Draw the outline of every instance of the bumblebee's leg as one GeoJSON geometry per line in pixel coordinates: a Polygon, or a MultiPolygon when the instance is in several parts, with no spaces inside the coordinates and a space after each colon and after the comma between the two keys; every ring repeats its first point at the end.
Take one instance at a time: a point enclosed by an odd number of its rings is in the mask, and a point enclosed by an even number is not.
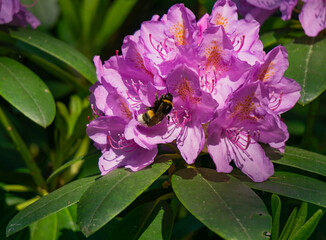
{"type": "Polygon", "coordinates": [[[156,92],[155,94],[155,96],[156,102],[158,100],[158,96],[156,92]]]}
{"type": "Polygon", "coordinates": [[[170,124],[170,115],[165,116],[167,117],[168,124],[170,124]]]}

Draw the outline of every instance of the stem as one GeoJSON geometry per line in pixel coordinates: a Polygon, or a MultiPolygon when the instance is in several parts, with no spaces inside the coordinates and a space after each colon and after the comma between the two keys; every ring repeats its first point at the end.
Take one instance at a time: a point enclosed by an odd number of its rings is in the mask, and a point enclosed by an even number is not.
{"type": "Polygon", "coordinates": [[[39,192],[43,194],[45,189],[47,189],[47,186],[45,181],[40,171],[27,147],[25,143],[22,139],[19,134],[16,130],[13,125],[7,117],[0,105],[0,121],[1,123],[16,146],[17,149],[20,153],[27,167],[30,171],[31,175],[33,178],[36,184],[40,187],[39,192]]]}
{"type": "Polygon", "coordinates": [[[309,105],[309,109],[307,118],[305,126],[305,130],[303,135],[302,142],[301,144],[303,148],[309,148],[312,139],[311,139],[313,134],[313,130],[317,114],[319,106],[319,98],[317,98],[317,99],[310,103],[309,105]]]}

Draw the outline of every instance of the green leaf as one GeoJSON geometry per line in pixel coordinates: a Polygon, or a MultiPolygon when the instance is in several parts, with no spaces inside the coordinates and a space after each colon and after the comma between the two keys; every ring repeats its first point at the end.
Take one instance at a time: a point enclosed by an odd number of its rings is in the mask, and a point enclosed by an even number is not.
{"type": "Polygon", "coordinates": [[[77,180],[64,186],[49,194],[43,197],[34,203],[30,205],[17,214],[9,223],[7,227],[6,234],[8,236],[41,219],[51,214],[59,211],[62,209],[72,205],[79,201],[80,198],[84,192],[94,181],[97,176],[86,178],[77,180]]]}
{"type": "Polygon", "coordinates": [[[291,233],[289,236],[290,239],[302,226],[305,222],[305,220],[307,216],[307,210],[308,206],[307,203],[303,202],[299,210],[295,219],[291,233]]]}
{"type": "Polygon", "coordinates": [[[314,214],[296,233],[293,237],[289,238],[289,240],[304,240],[308,239],[311,234],[312,234],[318,223],[321,219],[323,215],[323,211],[320,209],[314,213],[314,214]]]}
{"type": "Polygon", "coordinates": [[[31,240],[58,240],[63,239],[78,240],[78,230],[71,213],[69,209],[73,207],[72,211],[76,211],[76,206],[72,206],[64,209],[56,213],[50,215],[30,225],[30,230],[31,240]]]}
{"type": "Polygon", "coordinates": [[[134,6],[137,2],[137,0],[115,0],[110,7],[105,15],[105,17],[102,24],[98,34],[95,39],[95,43],[94,43],[96,47],[97,48],[101,49],[105,43],[106,43],[108,38],[120,27],[134,6]]]}
{"type": "Polygon", "coordinates": [[[155,163],[148,168],[135,172],[125,169],[117,169],[107,174],[95,182],[82,196],[78,205],[78,219],[82,232],[88,237],[112,219],[133,201],[143,192],[160,176],[169,168],[172,163],[173,162],[169,161],[167,162],[155,163]]]}
{"type": "Polygon", "coordinates": [[[279,197],[275,194],[273,194],[271,198],[271,202],[272,214],[273,222],[272,226],[271,239],[273,240],[277,240],[279,235],[279,228],[281,208],[281,201],[279,197]]]}
{"type": "Polygon", "coordinates": [[[73,33],[74,38],[76,39],[79,35],[79,33],[81,25],[80,19],[78,13],[79,13],[78,8],[79,10],[79,5],[78,1],[74,0],[59,0],[59,2],[62,14],[62,18],[65,23],[65,24],[69,29],[71,33],[73,33]]]}
{"type": "Polygon", "coordinates": [[[291,147],[287,146],[285,149],[285,153],[281,159],[275,160],[273,161],[274,163],[289,166],[319,174],[325,176],[326,176],[326,156],[316,153],[304,150],[299,148],[291,147]]]}
{"type": "Polygon", "coordinates": [[[272,46],[276,44],[277,43],[277,39],[275,35],[275,32],[269,32],[265,33],[261,35],[259,36],[261,37],[259,37],[263,44],[264,48],[272,46]]]}
{"type": "Polygon", "coordinates": [[[81,6],[80,10],[81,14],[80,13],[82,25],[82,35],[85,40],[91,38],[91,34],[92,24],[94,24],[94,19],[96,16],[98,8],[100,4],[100,0],[93,0],[91,1],[87,0],[83,0],[81,6]]]}
{"type": "Polygon", "coordinates": [[[297,208],[295,208],[290,215],[287,221],[279,238],[279,240],[287,240],[292,230],[296,216],[297,212],[297,208]]]}
{"type": "Polygon", "coordinates": [[[0,95],[25,115],[38,124],[44,127],[48,126],[53,121],[55,114],[55,105],[54,100],[49,90],[42,80],[34,73],[29,69],[15,60],[1,56],[0,61],[0,95]]]}
{"type": "Polygon", "coordinates": [[[275,193],[284,196],[289,197],[300,200],[315,204],[319,206],[326,207],[326,183],[316,179],[302,175],[294,173],[286,172],[274,172],[274,175],[264,182],[260,183],[248,182],[244,182],[252,188],[265,191],[275,193]]]}
{"type": "Polygon", "coordinates": [[[97,153],[99,152],[94,152],[81,156],[76,157],[62,165],[57,169],[48,177],[46,181],[49,182],[53,179],[53,177],[60,173],[61,173],[66,169],[72,165],[78,162],[79,162],[89,159],[87,158],[91,158],[96,157],[97,159],[101,156],[97,153]]]}
{"type": "Polygon", "coordinates": [[[153,201],[139,206],[134,209],[120,221],[109,237],[111,239],[127,240],[138,239],[147,239],[148,234],[151,238],[149,239],[168,239],[172,229],[173,225],[168,223],[171,223],[172,213],[171,207],[164,201],[153,201]],[[169,225],[169,228],[162,229],[162,225],[169,225]]]}
{"type": "Polygon", "coordinates": [[[220,236],[227,239],[250,239],[254,240],[263,239],[269,239],[264,233],[270,232],[271,224],[271,217],[268,213],[263,202],[256,194],[237,179],[227,175],[218,173],[213,169],[200,168],[200,169],[187,168],[179,171],[174,174],[172,178],[172,186],[180,202],[197,218],[205,225],[220,236]]]}
{"type": "Polygon", "coordinates": [[[158,211],[159,212],[155,214],[155,217],[150,224],[142,234],[139,238],[139,240],[151,240],[153,239],[158,240],[163,239],[161,240],[166,240],[170,239],[171,232],[172,232],[173,225],[172,218],[173,218],[172,213],[171,206],[164,201],[157,206],[158,211]]]}
{"type": "Polygon", "coordinates": [[[288,52],[289,60],[289,67],[284,76],[294,79],[301,85],[302,89],[301,93],[301,97],[299,101],[303,106],[309,103],[319,96],[326,88],[326,84],[325,75],[326,71],[324,63],[326,62],[326,38],[319,39],[315,38],[310,38],[305,36],[285,45],[288,52]]]}
{"type": "Polygon", "coordinates": [[[58,223],[57,214],[53,214],[51,215],[46,217],[35,223],[33,223],[30,227],[30,232],[31,240],[40,240],[44,239],[51,240],[56,240],[58,235],[58,231],[57,227],[58,223]]]}
{"type": "Polygon", "coordinates": [[[48,35],[44,33],[33,30],[24,29],[20,29],[16,31],[10,29],[10,36],[15,39],[18,40],[17,47],[24,49],[32,47],[41,52],[40,54],[45,53],[49,55],[60,62],[65,64],[84,77],[92,83],[95,83],[97,80],[94,66],[87,58],[75,49],[63,42],[48,35]]]}

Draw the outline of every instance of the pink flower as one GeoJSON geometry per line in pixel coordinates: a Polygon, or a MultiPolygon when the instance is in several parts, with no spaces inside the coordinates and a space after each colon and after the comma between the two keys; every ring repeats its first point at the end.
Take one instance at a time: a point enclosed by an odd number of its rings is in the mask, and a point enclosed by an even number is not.
{"type": "Polygon", "coordinates": [[[207,129],[208,133],[207,145],[208,151],[214,162],[218,172],[231,172],[232,168],[229,163],[233,161],[239,169],[240,169],[253,180],[257,182],[264,181],[274,173],[273,165],[267,157],[258,142],[266,143],[273,142],[283,142],[287,137],[280,125],[280,118],[269,109],[269,96],[267,88],[260,82],[255,82],[244,86],[234,93],[228,100],[224,108],[218,111],[216,116],[207,129]]]}
{"type": "Polygon", "coordinates": [[[171,7],[165,16],[153,16],[151,20],[143,23],[139,31],[125,38],[122,47],[122,55],[113,56],[103,64],[98,56],[93,59],[97,69],[98,82],[91,89],[90,101],[93,107],[95,118],[87,127],[87,133],[102,153],[99,163],[102,174],[123,166],[136,171],[153,162],[157,152],[157,145],[175,142],[184,160],[189,164],[193,164],[205,145],[206,137],[208,150],[219,172],[231,172],[230,162],[234,161],[241,170],[255,181],[263,181],[273,174],[273,165],[266,156],[259,143],[267,144],[282,151],[289,136],[286,125],[282,122],[279,115],[293,107],[300,96],[300,86],[293,80],[282,76],[289,65],[285,48],[277,47],[266,55],[258,35],[260,25],[254,20],[238,19],[236,6],[231,0],[223,0],[215,3],[211,15],[205,14],[197,23],[193,13],[182,4],[177,4],[171,7]],[[163,114],[163,103],[170,109],[163,114]],[[157,119],[149,124],[143,119],[144,115],[148,121],[157,119]],[[206,136],[203,127],[209,124],[206,136]],[[169,96],[169,100],[160,97],[169,96]]]}
{"type": "Polygon", "coordinates": [[[318,33],[326,28],[326,1],[324,0],[303,0],[305,3],[299,15],[299,19],[304,30],[306,35],[311,36],[309,37],[314,37],[318,35],[318,33]]]}

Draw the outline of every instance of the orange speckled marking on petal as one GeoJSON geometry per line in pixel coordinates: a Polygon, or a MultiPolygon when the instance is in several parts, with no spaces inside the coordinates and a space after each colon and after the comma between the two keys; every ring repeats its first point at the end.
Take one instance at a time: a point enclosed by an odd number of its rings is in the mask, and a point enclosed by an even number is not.
{"type": "Polygon", "coordinates": [[[132,112],[130,111],[128,106],[126,102],[122,99],[120,99],[120,105],[119,103],[120,109],[120,110],[123,116],[128,119],[132,119],[132,112]]]}
{"type": "Polygon", "coordinates": [[[177,23],[170,28],[170,32],[173,34],[178,46],[180,46],[186,44],[186,30],[183,22],[179,22],[181,23],[177,23]]]}
{"type": "Polygon", "coordinates": [[[252,95],[245,96],[239,99],[235,100],[236,103],[235,104],[233,111],[229,117],[229,118],[233,118],[236,117],[239,121],[250,120],[255,122],[260,118],[252,114],[253,112],[256,108],[256,106],[253,101],[254,94],[250,94],[252,95]]]}
{"type": "Polygon", "coordinates": [[[229,68],[229,67],[224,64],[223,65],[222,59],[223,49],[219,47],[216,41],[211,41],[211,44],[203,50],[206,56],[206,68],[207,70],[211,70],[211,69],[219,72],[220,73],[224,72],[230,69],[229,68]]]}
{"type": "Polygon", "coordinates": [[[275,66],[274,62],[271,62],[269,65],[265,64],[259,69],[258,78],[260,80],[263,82],[265,82],[269,80],[273,75],[274,77],[275,71],[274,66],[275,66]]]}
{"type": "Polygon", "coordinates": [[[131,62],[135,64],[134,66],[138,69],[152,77],[153,77],[153,75],[150,71],[149,72],[146,68],[144,64],[143,59],[139,52],[137,51],[134,58],[128,58],[131,62]]]}
{"type": "Polygon", "coordinates": [[[200,98],[199,97],[195,97],[195,91],[191,85],[186,77],[184,77],[177,82],[175,87],[176,91],[177,92],[179,97],[184,101],[188,98],[191,103],[194,104],[199,102],[200,100],[200,98]]]}
{"type": "Polygon", "coordinates": [[[218,13],[218,14],[215,15],[213,19],[213,22],[217,25],[222,25],[224,28],[226,32],[229,26],[229,23],[228,18],[218,13]]]}

